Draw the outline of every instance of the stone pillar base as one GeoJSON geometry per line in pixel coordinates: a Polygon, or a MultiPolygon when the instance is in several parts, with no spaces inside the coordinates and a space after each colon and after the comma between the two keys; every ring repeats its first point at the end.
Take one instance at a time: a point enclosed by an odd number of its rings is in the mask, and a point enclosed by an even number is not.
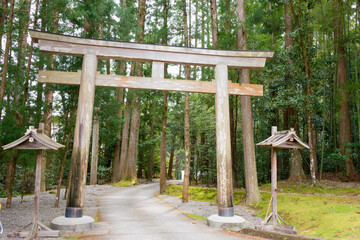
{"type": "Polygon", "coordinates": [[[214,214],[209,217],[207,221],[208,226],[216,228],[224,228],[233,227],[242,226],[243,224],[246,220],[243,218],[239,216],[227,217],[222,217],[216,214],[214,214]]]}
{"type": "Polygon", "coordinates": [[[68,218],[64,216],[60,216],[51,221],[51,223],[50,228],[54,230],[59,230],[62,232],[83,232],[92,229],[94,225],[94,219],[88,216],[83,216],[79,218],[68,218]]]}

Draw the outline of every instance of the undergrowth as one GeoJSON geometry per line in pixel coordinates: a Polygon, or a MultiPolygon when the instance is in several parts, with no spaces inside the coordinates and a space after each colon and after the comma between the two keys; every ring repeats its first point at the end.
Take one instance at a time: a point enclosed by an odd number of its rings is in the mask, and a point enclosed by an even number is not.
{"type": "MultiPolygon", "coordinates": [[[[333,239],[360,239],[360,197],[353,197],[360,193],[360,189],[336,188],[327,188],[303,186],[292,186],[280,183],[278,188],[287,189],[292,193],[306,193],[306,195],[298,194],[278,194],[278,213],[287,223],[293,225],[296,229],[299,235],[324,238],[333,239]],[[342,195],[346,195],[349,197],[329,196],[324,196],[312,195],[320,192],[324,194],[342,195]]],[[[189,187],[189,199],[197,201],[216,203],[217,190],[213,189],[194,187],[189,187]]],[[[257,212],[258,216],[264,218],[267,210],[271,195],[271,193],[263,192],[259,203],[254,206],[257,212]]],[[[245,191],[234,190],[234,205],[244,204],[245,200],[245,191]]],[[[181,197],[182,191],[182,186],[176,185],[172,185],[168,187],[168,194],[177,197],[181,197]]],[[[260,188],[265,189],[269,186],[264,186],[260,188]]]]}
{"type": "MultiPolygon", "coordinates": [[[[277,187],[279,190],[280,188],[283,193],[292,193],[311,194],[315,194],[334,195],[338,195],[342,196],[345,195],[360,196],[360,189],[358,188],[336,188],[332,187],[314,186],[310,186],[307,184],[297,184],[285,182],[279,182],[277,187]]],[[[271,184],[267,184],[260,186],[259,189],[265,191],[271,191],[271,184]]]]}
{"type": "Polygon", "coordinates": [[[111,184],[118,187],[130,187],[140,184],[136,181],[138,180],[133,179],[131,180],[122,180],[119,182],[111,184]]]}

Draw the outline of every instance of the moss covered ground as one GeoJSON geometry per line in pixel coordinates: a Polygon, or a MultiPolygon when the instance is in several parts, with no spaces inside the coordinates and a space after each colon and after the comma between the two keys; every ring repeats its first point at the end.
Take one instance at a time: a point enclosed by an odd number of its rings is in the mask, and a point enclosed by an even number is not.
{"type": "Polygon", "coordinates": [[[140,184],[135,180],[122,180],[119,182],[111,184],[118,187],[130,187],[140,184]]]}
{"type": "MultiPolygon", "coordinates": [[[[283,193],[278,195],[278,211],[280,216],[289,224],[293,225],[297,230],[299,235],[331,239],[360,239],[360,189],[356,188],[349,188],[313,187],[304,184],[299,186],[281,181],[279,188],[283,189],[283,193]]],[[[216,189],[203,188],[197,187],[189,187],[189,199],[199,201],[216,203],[216,189]]],[[[261,192],[261,201],[255,206],[248,206],[256,209],[258,215],[264,219],[271,195],[272,194],[265,192],[261,192]]],[[[234,204],[240,204],[244,206],[245,192],[240,190],[234,190],[234,204]]],[[[181,197],[182,191],[182,186],[176,185],[172,185],[168,187],[168,194],[177,197],[181,197]]],[[[269,185],[265,185],[260,187],[264,191],[270,190],[269,185]]]]}

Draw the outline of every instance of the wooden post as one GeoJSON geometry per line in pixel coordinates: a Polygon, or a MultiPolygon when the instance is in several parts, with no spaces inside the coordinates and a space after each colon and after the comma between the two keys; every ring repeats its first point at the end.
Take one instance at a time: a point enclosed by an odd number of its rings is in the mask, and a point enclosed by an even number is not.
{"type": "MultiPolygon", "coordinates": [[[[41,192],[41,174],[43,150],[42,149],[38,149],[37,151],[36,166],[35,184],[34,197],[34,218],[32,231],[31,236],[35,236],[38,230],[39,214],[40,190],[41,192]]],[[[44,123],[39,123],[38,133],[44,133],[44,123]]]]}
{"type": "Polygon", "coordinates": [[[70,187],[65,217],[82,217],[82,209],[84,200],[87,170],[92,122],[94,97],[95,93],[95,78],[97,67],[97,56],[92,54],[86,54],[83,58],[82,70],[77,113],[74,137],[72,156],[71,160],[72,168],[70,187]]]}
{"type": "Polygon", "coordinates": [[[228,80],[228,68],[226,64],[221,64],[215,66],[216,94],[216,141],[217,163],[217,178],[218,200],[218,216],[229,217],[234,216],[233,201],[232,172],[231,150],[230,131],[229,103],[228,80]]]}
{"type": "Polygon", "coordinates": [[[97,183],[97,172],[98,160],[99,140],[99,122],[97,118],[95,116],[94,118],[94,122],[92,132],[92,149],[91,162],[90,181],[90,185],[96,185],[97,183]]]}
{"type": "MultiPolygon", "coordinates": [[[[277,187],[277,152],[276,148],[271,147],[271,184],[272,204],[272,222],[275,226],[277,223],[277,195],[276,191],[277,187]]],[[[277,128],[276,126],[272,126],[271,131],[272,135],[273,135],[277,132],[277,128]]]]}

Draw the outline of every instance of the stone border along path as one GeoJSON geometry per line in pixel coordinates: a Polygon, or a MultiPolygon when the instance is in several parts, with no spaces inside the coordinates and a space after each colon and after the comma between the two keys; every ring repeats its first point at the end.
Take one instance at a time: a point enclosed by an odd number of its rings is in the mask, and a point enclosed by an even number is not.
{"type": "MultiPolygon", "coordinates": [[[[159,190],[159,183],[148,183],[103,195],[99,200],[99,215],[100,221],[107,222],[109,226],[109,234],[105,236],[87,236],[82,239],[115,239],[128,240],[143,239],[150,240],[155,239],[178,240],[200,240],[204,239],[209,240],[248,239],[228,234],[224,234],[218,229],[212,229],[207,226],[205,221],[201,221],[193,220],[174,207],[161,200],[153,194],[159,190]]],[[[179,181],[170,181],[170,183],[176,183],[179,181]]],[[[209,214],[216,213],[217,209],[215,205],[216,211],[209,214]]],[[[196,209],[198,207],[193,205],[196,209]]]]}

